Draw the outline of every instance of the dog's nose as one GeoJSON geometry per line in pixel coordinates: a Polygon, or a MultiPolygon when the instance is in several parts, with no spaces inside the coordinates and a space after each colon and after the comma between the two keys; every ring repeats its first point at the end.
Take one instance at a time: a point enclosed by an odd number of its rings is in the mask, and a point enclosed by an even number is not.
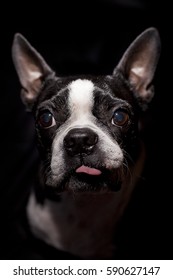
{"type": "Polygon", "coordinates": [[[88,128],[73,128],[75,129],[71,129],[67,134],[64,139],[64,146],[67,152],[71,155],[84,154],[88,154],[92,153],[93,150],[98,141],[98,135],[92,130],[88,128]]]}

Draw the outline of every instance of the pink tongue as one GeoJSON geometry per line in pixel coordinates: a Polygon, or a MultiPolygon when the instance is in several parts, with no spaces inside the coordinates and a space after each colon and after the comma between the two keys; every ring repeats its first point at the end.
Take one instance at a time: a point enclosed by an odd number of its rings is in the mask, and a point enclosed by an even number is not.
{"type": "Polygon", "coordinates": [[[80,167],[76,169],[76,173],[85,173],[91,175],[100,175],[102,172],[100,170],[93,168],[91,168],[83,165],[81,166],[80,167]]]}

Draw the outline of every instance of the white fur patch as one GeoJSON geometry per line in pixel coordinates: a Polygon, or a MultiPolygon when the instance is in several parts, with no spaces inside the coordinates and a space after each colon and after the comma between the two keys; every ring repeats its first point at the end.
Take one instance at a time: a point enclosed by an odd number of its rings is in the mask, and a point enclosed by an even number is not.
{"type": "Polygon", "coordinates": [[[91,114],[91,111],[93,103],[93,95],[94,85],[91,81],[78,79],[78,80],[72,82],[69,86],[69,103],[72,113],[75,114],[76,118],[78,118],[87,114],[91,114]]]}

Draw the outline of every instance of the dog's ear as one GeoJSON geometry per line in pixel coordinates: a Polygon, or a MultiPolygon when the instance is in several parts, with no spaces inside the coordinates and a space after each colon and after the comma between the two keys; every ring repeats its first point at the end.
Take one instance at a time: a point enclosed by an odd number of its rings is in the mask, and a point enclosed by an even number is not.
{"type": "Polygon", "coordinates": [[[117,66],[114,71],[114,75],[117,70],[121,71],[126,79],[128,80],[134,91],[136,96],[139,100],[145,104],[149,102],[152,98],[154,94],[154,88],[152,84],[152,80],[153,80],[156,68],[160,54],[161,43],[159,34],[156,28],[152,27],[147,29],[136,38],[128,48],[117,66]]]}
{"type": "Polygon", "coordinates": [[[30,44],[21,34],[17,33],[14,37],[12,48],[12,56],[15,67],[22,87],[23,88],[21,94],[22,99],[24,103],[27,107],[29,109],[31,109],[34,103],[38,96],[39,92],[40,89],[45,78],[49,75],[54,75],[54,73],[50,67],[47,64],[43,58],[30,44]]]}

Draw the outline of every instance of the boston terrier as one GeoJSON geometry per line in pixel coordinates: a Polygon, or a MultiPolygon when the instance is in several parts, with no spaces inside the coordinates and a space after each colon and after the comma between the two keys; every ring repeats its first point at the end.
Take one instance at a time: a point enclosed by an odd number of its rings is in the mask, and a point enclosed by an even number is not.
{"type": "Polygon", "coordinates": [[[153,80],[160,55],[160,37],[157,29],[152,27],[143,31],[130,45],[125,52],[111,75],[99,76],[82,75],[76,76],[61,77],[55,73],[43,58],[29,42],[19,33],[15,33],[12,48],[12,56],[15,68],[17,72],[21,86],[21,97],[28,110],[32,111],[35,121],[36,138],[40,155],[40,165],[38,178],[30,194],[26,208],[28,221],[32,234],[44,242],[58,249],[69,253],[81,259],[111,259],[117,247],[113,240],[119,222],[128,203],[135,186],[141,178],[145,160],[145,148],[141,136],[142,125],[141,118],[146,110],[154,94],[153,80]]]}

